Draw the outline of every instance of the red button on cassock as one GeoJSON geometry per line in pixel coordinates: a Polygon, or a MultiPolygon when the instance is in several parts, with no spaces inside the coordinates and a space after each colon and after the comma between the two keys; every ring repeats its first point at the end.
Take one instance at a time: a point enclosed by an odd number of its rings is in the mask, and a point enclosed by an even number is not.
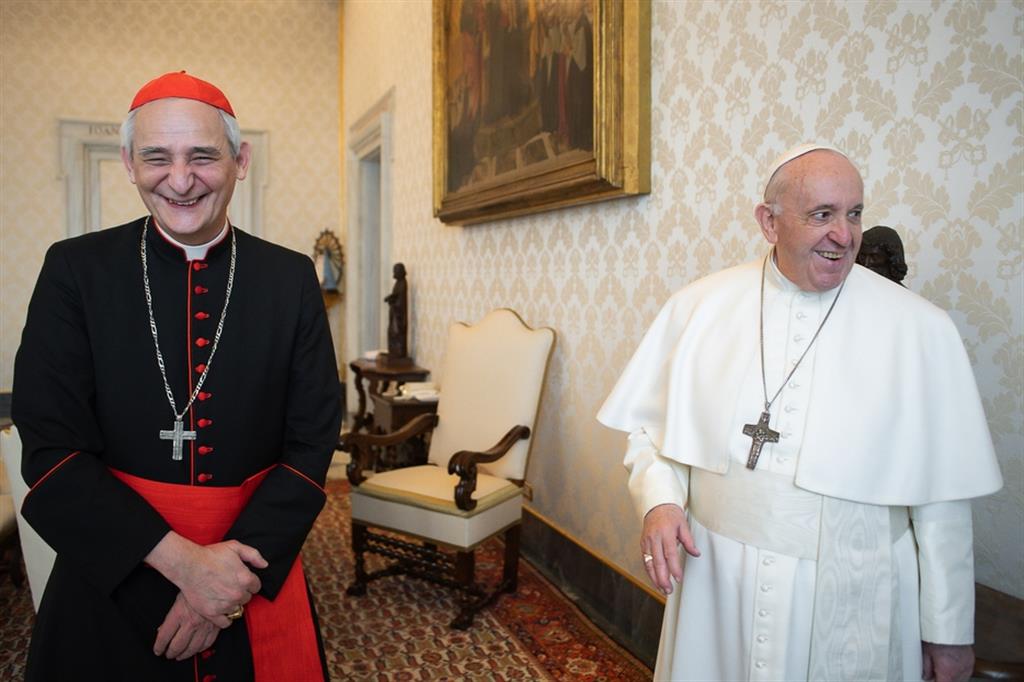
{"type": "Polygon", "coordinates": [[[200,455],[206,455],[214,451],[214,448],[210,446],[201,446],[197,449],[200,455]]]}
{"type": "Polygon", "coordinates": [[[204,363],[200,363],[195,366],[195,372],[200,374],[204,371],[205,371],[206,366],[204,363]]]}
{"type": "Polygon", "coordinates": [[[194,287],[194,292],[197,296],[198,295],[204,294],[208,292],[208,288],[202,286],[198,286],[198,285],[194,287]]]}
{"type": "Polygon", "coordinates": [[[197,421],[198,426],[201,428],[205,428],[213,424],[213,420],[205,418],[202,418],[197,421]]]}
{"type": "Polygon", "coordinates": [[[194,317],[198,320],[205,320],[209,318],[211,316],[207,313],[202,311],[198,311],[200,312],[195,313],[194,317]]]}
{"type": "Polygon", "coordinates": [[[195,341],[195,345],[201,348],[207,346],[210,342],[208,339],[201,337],[195,341]]]}
{"type": "Polygon", "coordinates": [[[206,650],[201,653],[201,657],[205,660],[209,659],[211,657],[215,654],[215,650],[211,648],[206,650]]]}
{"type": "Polygon", "coordinates": [[[196,477],[200,483],[204,483],[209,481],[213,479],[213,475],[206,473],[201,473],[196,477]]]}
{"type": "Polygon", "coordinates": [[[216,675],[208,674],[209,675],[205,675],[202,679],[202,682],[213,682],[217,679],[216,675]]]}
{"type": "Polygon", "coordinates": [[[200,261],[193,261],[192,268],[196,271],[207,268],[208,264],[204,262],[200,261]]]}
{"type": "Polygon", "coordinates": [[[201,401],[205,401],[212,398],[212,393],[204,391],[200,391],[197,397],[201,401]]]}

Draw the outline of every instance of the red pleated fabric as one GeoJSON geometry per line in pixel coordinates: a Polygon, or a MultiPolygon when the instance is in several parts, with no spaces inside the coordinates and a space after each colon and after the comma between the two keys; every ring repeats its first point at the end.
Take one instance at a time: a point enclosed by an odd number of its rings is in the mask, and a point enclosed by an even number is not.
{"type": "MultiPolygon", "coordinates": [[[[246,606],[244,617],[251,645],[256,682],[278,682],[282,680],[323,682],[323,672],[300,558],[296,558],[282,587],[273,601],[256,594],[246,606]]],[[[132,488],[150,503],[177,533],[200,545],[219,543],[270,469],[250,477],[239,487],[205,487],[163,483],[140,478],[112,469],[113,474],[132,488]]]]}

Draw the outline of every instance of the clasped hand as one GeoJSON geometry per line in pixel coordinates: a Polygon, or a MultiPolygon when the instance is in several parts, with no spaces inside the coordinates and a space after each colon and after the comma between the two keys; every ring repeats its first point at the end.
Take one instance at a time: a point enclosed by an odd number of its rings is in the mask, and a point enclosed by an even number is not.
{"type": "Polygon", "coordinates": [[[261,588],[261,581],[250,568],[265,568],[268,564],[257,549],[234,540],[203,546],[191,542],[171,531],[146,558],[148,562],[181,590],[158,631],[153,653],[178,660],[183,660],[211,646],[220,630],[229,626],[233,622],[225,616],[248,602],[261,588]]]}
{"type": "Polygon", "coordinates": [[[249,567],[265,568],[267,563],[256,549],[233,540],[202,547],[192,544],[189,560],[184,561],[176,579],[170,578],[180,589],[186,601],[197,613],[220,628],[225,628],[232,622],[224,615],[232,612],[240,605],[246,604],[261,588],[261,582],[249,567]]]}
{"type": "Polygon", "coordinates": [[[176,660],[184,660],[209,648],[215,641],[220,631],[219,627],[196,612],[188,603],[181,592],[179,592],[170,610],[157,631],[157,635],[154,645],[154,654],[176,660]]]}

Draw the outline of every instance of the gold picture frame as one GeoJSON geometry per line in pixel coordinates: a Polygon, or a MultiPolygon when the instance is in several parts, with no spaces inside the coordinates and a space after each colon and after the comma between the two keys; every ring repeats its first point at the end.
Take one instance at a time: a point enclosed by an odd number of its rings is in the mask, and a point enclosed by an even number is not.
{"type": "Polygon", "coordinates": [[[608,199],[650,193],[650,0],[433,0],[434,113],[433,124],[434,180],[434,215],[445,223],[466,225],[608,199]]]}

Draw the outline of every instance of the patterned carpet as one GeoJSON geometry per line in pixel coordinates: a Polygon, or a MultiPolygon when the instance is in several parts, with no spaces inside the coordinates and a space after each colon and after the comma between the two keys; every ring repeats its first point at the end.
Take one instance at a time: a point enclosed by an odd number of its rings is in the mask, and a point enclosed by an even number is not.
{"type": "MultiPolygon", "coordinates": [[[[650,680],[651,671],[599,631],[560,593],[524,560],[520,562],[519,589],[480,614],[470,631],[454,631],[446,626],[455,613],[455,594],[416,579],[395,576],[372,583],[365,597],[348,597],[343,591],[352,579],[348,489],[346,481],[330,481],[328,504],[315,524],[302,554],[316,600],[331,678],[337,680],[650,680]]],[[[33,615],[27,585],[17,591],[6,576],[0,577],[0,680],[21,680],[33,615]]],[[[501,544],[491,540],[477,555],[477,578],[490,583],[500,575],[501,544]]],[[[371,558],[368,569],[379,567],[371,558]]]]}

